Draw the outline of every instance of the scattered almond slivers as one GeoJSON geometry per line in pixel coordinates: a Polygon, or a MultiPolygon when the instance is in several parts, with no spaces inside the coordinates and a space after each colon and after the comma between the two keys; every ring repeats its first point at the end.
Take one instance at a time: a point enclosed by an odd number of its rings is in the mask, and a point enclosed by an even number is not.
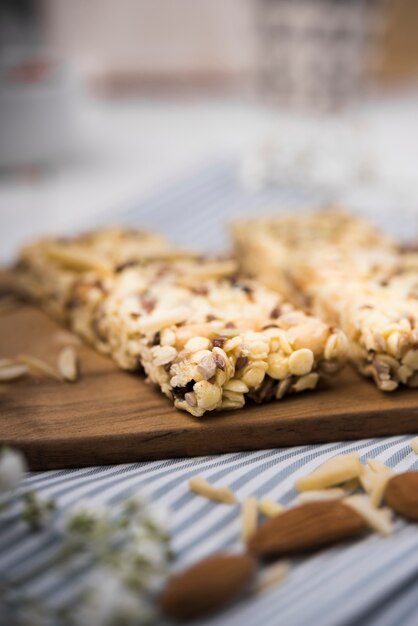
{"type": "Polygon", "coordinates": [[[109,274],[112,270],[112,265],[100,256],[88,250],[76,245],[69,245],[49,244],[46,248],[46,254],[49,259],[57,263],[68,270],[79,271],[93,270],[103,274],[109,274]]]}
{"type": "Polygon", "coordinates": [[[265,498],[258,503],[258,511],[267,517],[273,517],[284,512],[285,508],[280,504],[271,499],[265,498]]]}
{"type": "Polygon", "coordinates": [[[0,367],[0,382],[9,382],[17,380],[24,376],[28,373],[28,369],[26,365],[20,364],[11,364],[11,365],[0,367]]]}
{"type": "Polygon", "coordinates": [[[347,496],[347,492],[345,489],[336,487],[336,488],[323,489],[319,490],[313,490],[300,493],[298,497],[298,501],[302,503],[322,501],[336,500],[341,499],[347,496]]]}
{"type": "Polygon", "coordinates": [[[355,510],[367,523],[372,529],[385,536],[390,536],[393,532],[393,526],[391,513],[389,509],[379,509],[374,506],[367,495],[354,495],[344,499],[344,504],[345,504],[355,510]]]}
{"type": "Polygon", "coordinates": [[[364,468],[357,456],[352,454],[333,457],[330,459],[309,475],[296,481],[295,486],[298,491],[303,491],[318,490],[344,483],[353,479],[358,478],[362,475],[364,468]]]}
{"type": "Polygon", "coordinates": [[[289,564],[285,561],[280,561],[268,567],[264,571],[257,581],[254,587],[254,593],[261,593],[282,582],[287,574],[289,568],[289,564]]]}
{"type": "Polygon", "coordinates": [[[241,535],[242,541],[245,546],[252,535],[253,535],[257,528],[258,514],[258,505],[257,500],[254,496],[250,496],[245,499],[242,505],[242,531],[241,535]]]}
{"type": "Polygon", "coordinates": [[[73,347],[67,346],[60,351],[58,358],[58,368],[59,372],[64,379],[71,382],[76,382],[78,375],[78,366],[77,355],[73,347]]]}
{"type": "Polygon", "coordinates": [[[206,480],[199,476],[189,479],[189,486],[190,490],[198,494],[211,500],[228,504],[235,504],[237,501],[235,496],[231,490],[226,487],[216,488],[211,485],[206,480]]]}
{"type": "Polygon", "coordinates": [[[18,355],[18,361],[22,364],[26,365],[29,370],[36,374],[40,374],[58,381],[62,382],[63,378],[54,368],[44,361],[36,357],[24,354],[18,355]]]}
{"type": "Polygon", "coordinates": [[[410,446],[414,453],[417,454],[418,454],[418,437],[415,437],[412,441],[411,439],[410,446]]]}

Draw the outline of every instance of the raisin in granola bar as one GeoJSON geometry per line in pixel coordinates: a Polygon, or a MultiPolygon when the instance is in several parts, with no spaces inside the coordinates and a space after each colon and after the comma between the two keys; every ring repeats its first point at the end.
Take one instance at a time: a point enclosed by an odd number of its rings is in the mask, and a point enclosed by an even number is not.
{"type": "Polygon", "coordinates": [[[343,332],[324,323],[319,319],[294,308],[275,291],[267,289],[258,282],[239,278],[234,260],[204,258],[171,248],[167,242],[153,235],[120,230],[103,230],[70,240],[44,240],[23,249],[16,270],[16,282],[21,292],[30,297],[103,353],[108,354],[124,369],[145,371],[147,377],[172,399],[176,407],[200,418],[206,411],[241,408],[248,398],[260,402],[316,387],[318,380],[339,370],[345,360],[348,343],[343,332]]]}
{"type": "Polygon", "coordinates": [[[242,269],[246,274],[256,277],[269,287],[277,289],[295,303],[303,303],[323,319],[342,328],[348,337],[350,358],[361,373],[372,378],[381,390],[392,391],[401,384],[418,388],[418,255],[413,253],[402,254],[396,242],[380,233],[367,221],[340,211],[325,210],[318,212],[257,219],[235,224],[233,232],[238,258],[242,269]]]}

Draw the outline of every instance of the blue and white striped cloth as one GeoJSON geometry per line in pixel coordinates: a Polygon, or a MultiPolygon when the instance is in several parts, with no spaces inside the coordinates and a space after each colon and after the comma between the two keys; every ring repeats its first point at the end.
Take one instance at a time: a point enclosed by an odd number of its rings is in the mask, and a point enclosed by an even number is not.
{"type": "MultiPolygon", "coordinates": [[[[96,498],[115,507],[129,494],[146,492],[154,502],[171,508],[172,545],[176,556],[176,568],[218,551],[240,549],[240,507],[212,503],[188,491],[188,478],[199,474],[215,485],[229,486],[240,500],[249,495],[272,498],[286,505],[295,498],[294,481],[336,454],[357,450],[363,461],[370,457],[379,459],[398,471],[418,469],[418,457],[408,446],[411,438],[407,436],[239,453],[216,456],[35,473],[26,478],[25,487],[37,489],[42,494],[54,497],[61,512],[82,498],[96,498]]],[[[387,539],[373,534],[359,541],[352,542],[292,561],[289,574],[283,583],[255,597],[249,597],[203,623],[212,626],[252,626],[258,623],[268,626],[305,626],[308,622],[314,626],[415,626],[418,622],[418,526],[397,521],[395,534],[387,539]]],[[[289,187],[247,194],[237,184],[232,163],[217,162],[166,190],[140,207],[129,208],[111,216],[111,220],[155,228],[164,232],[176,242],[210,250],[222,250],[225,246],[224,222],[257,208],[299,207],[331,200],[318,193],[289,187]]],[[[30,534],[22,521],[12,512],[0,526],[0,581],[11,578],[25,579],[24,588],[28,594],[57,606],[70,606],[83,584],[85,571],[76,568],[65,573],[47,565],[58,549],[58,540],[49,534],[30,534]]]]}

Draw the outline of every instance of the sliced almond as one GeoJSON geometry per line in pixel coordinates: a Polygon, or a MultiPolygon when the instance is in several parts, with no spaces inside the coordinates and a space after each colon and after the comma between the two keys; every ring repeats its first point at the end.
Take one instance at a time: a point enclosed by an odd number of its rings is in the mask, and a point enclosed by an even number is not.
{"type": "Polygon", "coordinates": [[[253,535],[257,528],[258,514],[258,507],[257,500],[254,496],[250,496],[245,499],[242,505],[242,530],[241,537],[245,546],[252,535],[253,535]]]}
{"type": "Polygon", "coordinates": [[[10,382],[21,378],[28,373],[28,369],[25,365],[17,364],[15,365],[11,365],[0,368],[0,382],[10,382]]]}
{"type": "Polygon", "coordinates": [[[273,517],[277,515],[282,513],[285,509],[280,503],[278,503],[271,499],[266,498],[261,500],[258,504],[258,511],[267,517],[273,517]]]}
{"type": "Polygon", "coordinates": [[[228,504],[235,504],[237,501],[235,496],[231,490],[226,487],[216,488],[211,485],[204,478],[197,476],[189,480],[189,489],[196,493],[211,500],[228,504]]]}
{"type": "Polygon", "coordinates": [[[382,462],[378,460],[373,458],[370,458],[366,460],[368,465],[372,470],[373,471],[377,473],[377,472],[386,471],[393,474],[393,470],[382,462]]]}
{"type": "Polygon", "coordinates": [[[288,572],[289,568],[289,564],[284,561],[280,561],[266,568],[257,581],[254,587],[254,593],[261,593],[265,591],[282,582],[286,576],[288,572]]]}
{"type": "Polygon", "coordinates": [[[18,361],[26,365],[29,370],[34,373],[62,382],[62,378],[60,374],[50,365],[44,361],[36,357],[30,355],[24,354],[18,355],[18,361]]]}
{"type": "Polygon", "coordinates": [[[392,508],[400,515],[412,521],[418,521],[418,472],[405,472],[391,477],[387,483],[384,495],[387,504],[392,508]]]}
{"type": "Polygon", "coordinates": [[[412,441],[411,439],[410,446],[414,453],[417,454],[418,454],[418,437],[415,437],[412,441]]]}
{"type": "Polygon", "coordinates": [[[62,377],[66,380],[72,382],[76,381],[78,376],[78,364],[77,355],[73,347],[67,346],[60,351],[58,358],[58,369],[62,377]]]}
{"type": "Polygon", "coordinates": [[[344,504],[350,507],[359,514],[372,529],[385,536],[391,535],[393,532],[393,525],[390,514],[390,511],[383,509],[379,509],[374,506],[368,496],[364,495],[355,495],[349,497],[344,500],[344,504]]]}
{"type": "Polygon", "coordinates": [[[373,506],[377,507],[381,504],[387,484],[390,479],[392,475],[392,471],[382,470],[376,473],[373,484],[370,494],[370,499],[373,506]]]}
{"type": "Polygon", "coordinates": [[[341,499],[347,496],[347,492],[342,488],[335,488],[308,491],[300,493],[298,497],[298,501],[302,503],[324,501],[336,500],[341,499]]]}
{"type": "Polygon", "coordinates": [[[372,493],[374,483],[376,476],[376,474],[369,466],[365,466],[362,474],[359,478],[360,483],[365,492],[368,494],[372,493]]]}
{"type": "Polygon", "coordinates": [[[326,546],[361,534],[367,527],[365,521],[351,508],[338,501],[330,501],[328,502],[314,502],[300,505],[270,519],[263,524],[258,529],[248,541],[248,550],[253,554],[262,558],[269,558],[284,555],[290,555],[326,546]]]}
{"type": "Polygon", "coordinates": [[[108,274],[112,272],[112,264],[102,257],[80,246],[73,244],[69,245],[49,244],[46,248],[46,254],[49,259],[57,263],[64,268],[75,271],[85,271],[92,270],[102,274],[108,274]]]}
{"type": "Polygon", "coordinates": [[[233,555],[219,554],[205,559],[169,580],[167,585],[159,599],[160,608],[165,615],[177,621],[185,621],[199,618],[221,608],[236,597],[247,588],[255,574],[257,565],[255,560],[247,555],[233,555]]]}
{"type": "Polygon", "coordinates": [[[343,483],[355,478],[360,477],[364,470],[363,466],[356,456],[350,455],[337,456],[328,460],[324,464],[307,476],[296,481],[295,486],[300,491],[305,491],[322,489],[343,483]]]}

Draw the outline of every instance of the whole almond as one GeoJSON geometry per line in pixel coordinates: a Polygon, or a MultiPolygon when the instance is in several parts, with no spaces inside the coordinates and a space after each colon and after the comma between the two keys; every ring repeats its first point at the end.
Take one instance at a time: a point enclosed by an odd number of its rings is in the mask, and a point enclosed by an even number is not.
{"type": "Polygon", "coordinates": [[[159,600],[159,605],[164,614],[177,621],[185,621],[195,619],[219,609],[232,600],[248,586],[256,571],[256,561],[249,555],[237,555],[219,554],[202,560],[188,569],[170,579],[159,600]]]}
{"type": "Polygon", "coordinates": [[[394,476],[390,478],[386,486],[384,497],[388,505],[401,516],[413,521],[418,521],[418,472],[406,472],[394,476]]]}
{"type": "Polygon", "coordinates": [[[259,557],[273,557],[283,555],[288,555],[318,548],[338,542],[360,534],[368,527],[359,514],[345,505],[338,501],[321,501],[307,503],[288,510],[281,514],[266,521],[249,540],[248,548],[251,553],[259,557]]]}

